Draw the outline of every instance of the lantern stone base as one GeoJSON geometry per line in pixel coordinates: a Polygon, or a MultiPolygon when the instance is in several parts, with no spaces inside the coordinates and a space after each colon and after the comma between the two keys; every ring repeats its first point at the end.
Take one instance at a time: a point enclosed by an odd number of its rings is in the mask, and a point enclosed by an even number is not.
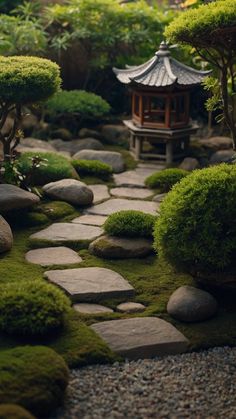
{"type": "Polygon", "coordinates": [[[171,166],[173,162],[186,156],[186,154],[189,144],[191,134],[195,134],[198,128],[198,125],[190,125],[184,128],[178,129],[153,129],[136,126],[132,120],[124,120],[123,122],[130,132],[130,150],[133,151],[137,159],[157,159],[165,162],[167,166],[171,166]],[[144,141],[156,146],[164,146],[164,153],[149,152],[145,152],[144,147],[144,141]]]}

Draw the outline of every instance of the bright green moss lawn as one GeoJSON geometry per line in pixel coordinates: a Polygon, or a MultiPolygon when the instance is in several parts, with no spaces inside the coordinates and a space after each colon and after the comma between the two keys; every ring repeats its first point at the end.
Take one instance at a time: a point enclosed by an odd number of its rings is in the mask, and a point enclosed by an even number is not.
{"type": "MultiPolygon", "coordinates": [[[[146,304],[148,309],[140,316],[158,315],[176,325],[190,340],[190,349],[199,349],[219,345],[236,345],[236,317],[235,296],[230,292],[225,294],[221,291],[216,297],[221,305],[218,315],[209,321],[193,324],[185,324],[173,321],[166,313],[166,304],[171,293],[179,286],[193,283],[192,278],[185,274],[179,274],[163,261],[159,260],[155,255],[144,259],[107,261],[90,255],[86,249],[79,252],[84,261],[79,267],[99,266],[112,269],[123,275],[136,288],[136,296],[133,300],[146,304]]],[[[118,359],[92,330],[87,326],[95,321],[128,317],[130,316],[117,313],[93,316],[79,314],[72,310],[67,319],[66,327],[60,334],[51,336],[47,339],[34,340],[18,339],[11,338],[4,334],[0,334],[0,350],[24,344],[44,344],[54,349],[64,357],[68,365],[72,367],[95,363],[111,362],[118,359]]],[[[41,228],[37,228],[25,230],[14,230],[14,246],[12,251],[0,256],[0,285],[10,281],[19,281],[23,279],[29,279],[34,280],[42,277],[45,269],[25,261],[24,256],[29,247],[29,242],[28,238],[31,233],[41,228]]],[[[114,308],[119,301],[105,301],[104,304],[114,308]]],[[[67,267],[55,267],[62,269],[67,267]]]]}

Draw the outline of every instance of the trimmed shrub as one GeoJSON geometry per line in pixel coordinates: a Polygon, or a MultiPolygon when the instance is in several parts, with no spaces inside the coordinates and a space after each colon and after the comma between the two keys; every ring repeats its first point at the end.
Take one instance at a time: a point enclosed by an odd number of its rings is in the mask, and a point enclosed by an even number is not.
{"type": "Polygon", "coordinates": [[[15,282],[4,285],[0,290],[0,329],[6,333],[11,335],[32,336],[43,336],[54,331],[56,331],[64,325],[65,314],[70,310],[70,302],[63,292],[55,286],[42,281],[20,280],[19,282],[15,282]]]}
{"type": "Polygon", "coordinates": [[[47,183],[67,178],[73,178],[78,179],[78,176],[76,172],[70,162],[66,157],[54,153],[48,152],[26,152],[19,157],[17,166],[20,172],[24,175],[29,176],[32,170],[32,163],[31,159],[35,156],[39,156],[41,158],[46,160],[46,162],[43,166],[42,164],[31,174],[30,185],[43,185],[47,183]]]}
{"type": "Polygon", "coordinates": [[[217,166],[201,170],[197,170],[177,184],[167,196],[161,205],[161,214],[156,223],[154,235],[155,240],[154,245],[157,252],[163,254],[165,258],[174,265],[183,269],[192,271],[201,270],[213,271],[226,269],[235,264],[236,252],[236,228],[235,224],[236,214],[236,167],[232,165],[221,164],[217,166]]]}
{"type": "Polygon", "coordinates": [[[153,215],[144,213],[140,211],[132,210],[124,210],[113,214],[108,217],[104,225],[104,229],[107,234],[115,236],[128,237],[152,237],[153,230],[155,221],[156,221],[157,217],[153,215]]]}
{"type": "Polygon", "coordinates": [[[106,180],[110,177],[113,171],[111,166],[105,163],[101,162],[97,160],[91,161],[93,160],[72,160],[72,164],[75,169],[80,176],[93,176],[106,180]]]}
{"type": "Polygon", "coordinates": [[[0,419],[35,419],[35,417],[33,416],[26,410],[20,406],[15,404],[1,404],[0,407],[0,419]]]}
{"type": "Polygon", "coordinates": [[[62,403],[64,392],[68,383],[69,373],[67,366],[61,356],[48,347],[38,346],[23,346],[1,352],[0,363],[0,403],[15,403],[23,406],[38,417],[48,417],[58,405],[62,403]]]}
{"type": "Polygon", "coordinates": [[[163,171],[153,173],[153,174],[146,178],[145,183],[149,188],[158,189],[162,192],[167,192],[177,183],[186,176],[189,175],[189,172],[178,168],[168,168],[170,169],[161,170],[163,171]]]}

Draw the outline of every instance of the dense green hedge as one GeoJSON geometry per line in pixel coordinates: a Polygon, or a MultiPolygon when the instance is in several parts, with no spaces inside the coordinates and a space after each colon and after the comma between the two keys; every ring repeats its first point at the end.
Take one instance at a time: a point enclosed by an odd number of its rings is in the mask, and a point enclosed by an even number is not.
{"type": "Polygon", "coordinates": [[[157,217],[153,215],[144,213],[140,211],[132,210],[124,210],[113,214],[108,217],[104,225],[104,229],[107,234],[116,236],[129,237],[152,237],[153,229],[157,217]]]}
{"type": "Polygon", "coordinates": [[[177,184],[167,196],[161,205],[161,214],[157,221],[155,228],[155,247],[158,252],[162,254],[173,264],[188,270],[204,269],[209,270],[226,269],[235,263],[236,253],[236,228],[235,224],[236,214],[236,167],[232,165],[221,164],[221,165],[201,170],[197,170],[177,184]]]}
{"type": "Polygon", "coordinates": [[[94,161],[90,160],[72,160],[72,164],[75,169],[80,176],[93,176],[106,180],[111,176],[112,172],[113,171],[111,166],[105,163],[95,160],[94,161]]]}
{"type": "Polygon", "coordinates": [[[63,326],[65,315],[68,311],[70,307],[70,302],[63,292],[53,285],[42,281],[31,281],[22,279],[17,282],[7,284],[1,289],[0,310],[0,329],[8,334],[23,336],[37,336],[44,335],[57,330],[63,326]]]}
{"type": "Polygon", "coordinates": [[[163,171],[153,173],[153,174],[146,178],[145,182],[146,186],[147,186],[154,189],[159,189],[161,193],[162,192],[168,192],[172,187],[173,186],[183,178],[189,174],[189,172],[178,168],[168,168],[170,169],[161,170],[163,171]]]}
{"type": "Polygon", "coordinates": [[[67,366],[61,356],[48,347],[38,346],[33,347],[29,346],[21,346],[13,349],[1,352],[0,361],[0,403],[8,404],[13,403],[21,405],[38,417],[48,417],[58,405],[62,404],[64,392],[68,383],[69,373],[67,366]]]}

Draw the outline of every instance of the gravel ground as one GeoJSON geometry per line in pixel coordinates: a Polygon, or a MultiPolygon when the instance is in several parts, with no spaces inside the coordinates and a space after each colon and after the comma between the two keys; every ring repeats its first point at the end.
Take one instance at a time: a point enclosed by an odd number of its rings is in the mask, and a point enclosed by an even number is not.
{"type": "Polygon", "coordinates": [[[52,419],[75,419],[79,418],[94,419],[133,418],[137,419],[154,418],[190,418],[196,419],[215,418],[236,419],[236,348],[216,348],[198,353],[192,353],[149,360],[143,360],[120,363],[116,363],[111,366],[93,366],[72,370],[70,383],[64,407],[58,410],[56,414],[52,419]]]}

